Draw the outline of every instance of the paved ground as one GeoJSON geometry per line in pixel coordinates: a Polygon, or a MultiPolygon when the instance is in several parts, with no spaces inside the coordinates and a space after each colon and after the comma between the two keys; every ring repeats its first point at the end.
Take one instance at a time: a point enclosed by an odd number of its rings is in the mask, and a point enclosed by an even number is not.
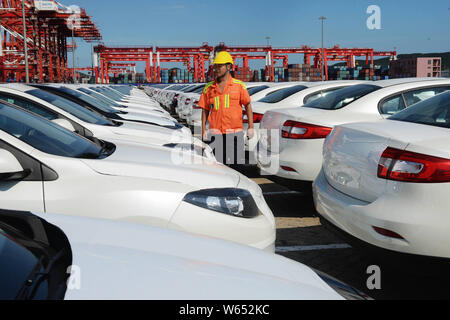
{"type": "Polygon", "coordinates": [[[316,214],[311,196],[293,192],[264,178],[260,177],[255,169],[243,168],[240,171],[260,185],[263,190],[267,202],[276,217],[277,230],[276,253],[306,264],[311,267],[324,272],[364,292],[375,299],[446,299],[450,298],[448,291],[450,280],[449,268],[441,268],[437,271],[403,261],[393,263],[386,263],[387,258],[383,256],[377,257],[364,249],[351,244],[344,237],[337,235],[322,225],[316,214]],[[367,286],[367,282],[373,271],[367,274],[368,267],[374,265],[380,268],[380,279],[381,289],[370,290],[367,286]]]}

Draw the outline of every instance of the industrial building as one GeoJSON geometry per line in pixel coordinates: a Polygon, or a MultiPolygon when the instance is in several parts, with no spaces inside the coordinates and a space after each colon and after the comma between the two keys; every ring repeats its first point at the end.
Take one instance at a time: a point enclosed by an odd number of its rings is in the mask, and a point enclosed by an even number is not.
{"type": "Polygon", "coordinates": [[[408,59],[403,59],[392,61],[390,62],[389,75],[390,78],[422,77],[441,77],[442,75],[441,69],[442,63],[442,59],[439,57],[418,57],[420,58],[408,59]]]}

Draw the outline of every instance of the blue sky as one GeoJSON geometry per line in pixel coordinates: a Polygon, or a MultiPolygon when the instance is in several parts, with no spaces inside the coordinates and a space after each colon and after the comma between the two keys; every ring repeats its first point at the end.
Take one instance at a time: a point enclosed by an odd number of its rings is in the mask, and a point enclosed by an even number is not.
{"type": "MultiPolygon", "coordinates": [[[[111,45],[200,46],[204,41],[214,46],[220,42],[232,45],[266,45],[266,36],[271,36],[270,43],[273,47],[306,45],[314,47],[321,47],[321,24],[317,17],[325,15],[325,47],[338,44],[342,47],[368,47],[377,50],[393,50],[395,46],[399,53],[434,52],[450,51],[450,0],[438,0],[421,1],[413,0],[308,0],[247,1],[231,0],[224,1],[204,0],[152,1],[141,0],[60,0],[65,6],[76,5],[86,9],[102,32],[104,44],[111,45]],[[381,30],[369,30],[365,24],[370,15],[365,12],[370,5],[378,5],[381,11],[381,30]]],[[[90,44],[82,43],[78,40],[79,48],[76,53],[79,66],[91,66],[90,44]]],[[[289,63],[300,63],[301,56],[291,58],[289,63]]],[[[72,60],[69,53],[70,66],[72,60]]]]}

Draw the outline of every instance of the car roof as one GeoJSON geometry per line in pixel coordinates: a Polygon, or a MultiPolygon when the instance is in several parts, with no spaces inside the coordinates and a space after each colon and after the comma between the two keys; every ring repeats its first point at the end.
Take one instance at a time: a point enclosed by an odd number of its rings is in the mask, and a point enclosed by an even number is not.
{"type": "Polygon", "coordinates": [[[19,83],[10,83],[6,84],[0,84],[0,87],[3,87],[17,90],[18,91],[25,92],[29,90],[36,90],[36,88],[25,84],[19,83]]]}
{"type": "Polygon", "coordinates": [[[382,87],[387,87],[401,84],[419,82],[430,82],[438,80],[445,80],[445,78],[399,78],[397,79],[382,80],[374,81],[370,84],[373,84],[382,87]]]}

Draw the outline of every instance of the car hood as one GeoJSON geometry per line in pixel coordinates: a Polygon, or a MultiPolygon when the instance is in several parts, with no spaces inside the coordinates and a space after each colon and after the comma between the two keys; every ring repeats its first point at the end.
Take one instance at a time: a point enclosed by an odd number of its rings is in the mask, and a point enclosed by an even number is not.
{"type": "Polygon", "coordinates": [[[177,300],[181,299],[208,300],[229,300],[244,299],[249,300],[304,299],[325,300],[342,298],[313,271],[309,267],[286,258],[249,247],[213,238],[149,226],[143,226],[114,221],[46,214],[41,214],[42,218],[59,227],[66,235],[70,243],[73,257],[71,278],[69,279],[65,299],[85,300],[94,299],[145,299],[160,300],[164,299],[177,300]]]}
{"type": "Polygon", "coordinates": [[[92,169],[98,173],[106,175],[146,178],[176,182],[192,186],[196,189],[236,187],[239,183],[240,179],[240,174],[233,170],[215,161],[199,156],[166,147],[158,146],[150,146],[142,143],[138,143],[109,140],[111,142],[116,144],[116,149],[114,153],[105,159],[97,160],[86,159],[82,161],[92,169]]]}
{"type": "Polygon", "coordinates": [[[117,127],[110,127],[110,131],[117,135],[122,136],[131,136],[150,139],[154,138],[163,140],[169,143],[173,143],[177,142],[188,141],[192,139],[192,134],[188,128],[184,127],[180,129],[172,129],[163,127],[158,125],[154,125],[141,123],[130,121],[120,121],[124,123],[117,127]]]}
{"type": "Polygon", "coordinates": [[[160,106],[155,102],[148,103],[132,102],[120,101],[119,104],[123,106],[133,108],[137,108],[151,110],[156,109],[156,110],[160,109],[160,106]]]}
{"type": "Polygon", "coordinates": [[[145,122],[155,124],[162,126],[174,126],[175,122],[162,113],[155,112],[149,113],[127,112],[129,113],[119,114],[119,116],[125,120],[130,121],[134,121],[145,122]]]}

